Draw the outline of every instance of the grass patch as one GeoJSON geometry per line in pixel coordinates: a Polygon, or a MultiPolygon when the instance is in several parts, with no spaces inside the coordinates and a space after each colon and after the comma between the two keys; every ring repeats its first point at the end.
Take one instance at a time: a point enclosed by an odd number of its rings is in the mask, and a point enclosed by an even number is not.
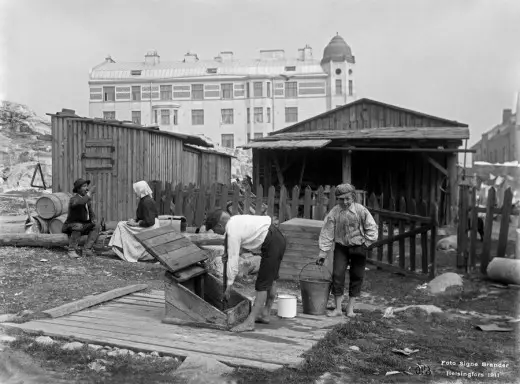
{"type": "MultiPolygon", "coordinates": [[[[34,359],[39,362],[46,371],[59,372],[62,378],[71,382],[91,383],[95,384],[100,383],[124,384],[129,383],[143,384],[154,383],[175,383],[180,382],[172,375],[182,362],[175,360],[166,361],[160,358],[151,357],[141,358],[134,356],[115,356],[111,357],[88,348],[86,344],[80,349],[72,351],[61,350],[61,343],[45,346],[35,343],[33,338],[23,334],[18,336],[17,341],[13,342],[10,347],[28,354],[34,359]],[[89,364],[97,361],[106,367],[106,371],[97,372],[89,368],[89,364]]],[[[53,340],[60,341],[58,338],[53,340]]]]}

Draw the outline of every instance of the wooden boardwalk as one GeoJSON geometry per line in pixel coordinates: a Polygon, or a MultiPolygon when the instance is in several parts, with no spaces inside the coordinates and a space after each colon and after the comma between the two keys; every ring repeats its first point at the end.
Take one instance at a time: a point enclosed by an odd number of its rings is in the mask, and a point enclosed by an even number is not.
{"type": "Polygon", "coordinates": [[[303,361],[301,354],[310,348],[334,325],[342,321],[342,318],[328,318],[324,316],[310,316],[299,313],[295,319],[281,319],[273,315],[271,325],[257,325],[257,331],[238,334],[217,330],[167,324],[162,323],[164,312],[164,291],[153,291],[149,294],[136,293],[119,298],[100,306],[80,311],[60,318],[36,320],[20,324],[13,323],[4,325],[56,337],[71,337],[76,340],[88,343],[106,345],[146,352],[156,351],[162,354],[180,356],[187,356],[195,354],[214,358],[230,365],[259,368],[274,370],[286,365],[295,366],[303,361]]]}

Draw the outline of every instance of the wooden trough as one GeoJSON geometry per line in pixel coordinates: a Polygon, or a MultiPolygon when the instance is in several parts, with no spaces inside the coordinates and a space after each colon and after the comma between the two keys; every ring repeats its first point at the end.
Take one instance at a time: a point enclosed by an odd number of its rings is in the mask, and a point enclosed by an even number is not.
{"type": "Polygon", "coordinates": [[[198,247],[171,226],[165,226],[138,234],[136,238],[154,258],[169,270],[165,272],[165,316],[163,323],[182,324],[223,329],[228,329],[242,322],[250,314],[251,304],[249,299],[233,290],[225,309],[222,299],[223,295],[223,282],[207,272],[202,264],[207,258],[207,252],[198,247]]]}

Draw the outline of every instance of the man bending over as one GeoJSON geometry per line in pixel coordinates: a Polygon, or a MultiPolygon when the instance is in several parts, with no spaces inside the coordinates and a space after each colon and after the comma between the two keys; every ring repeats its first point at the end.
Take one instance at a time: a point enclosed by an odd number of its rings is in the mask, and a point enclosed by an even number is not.
{"type": "Polygon", "coordinates": [[[253,331],[256,323],[269,323],[271,309],[276,296],[276,281],[279,277],[279,269],[286,247],[286,240],[277,227],[273,225],[270,216],[236,215],[231,217],[227,212],[218,209],[208,215],[205,228],[219,234],[226,234],[225,245],[225,255],[228,259],[227,264],[227,286],[224,296],[226,300],[230,297],[231,290],[239,269],[239,254],[241,248],[252,250],[261,249],[261,262],[255,286],[256,294],[254,305],[251,312],[245,321],[230,330],[234,332],[253,331]]]}

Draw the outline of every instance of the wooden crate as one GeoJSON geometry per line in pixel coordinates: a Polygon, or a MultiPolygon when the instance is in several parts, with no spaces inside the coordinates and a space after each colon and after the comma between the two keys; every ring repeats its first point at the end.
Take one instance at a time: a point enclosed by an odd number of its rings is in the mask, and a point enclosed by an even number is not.
{"type": "Polygon", "coordinates": [[[327,258],[325,267],[319,268],[314,264],[319,256],[319,250],[318,241],[320,232],[324,222],[320,220],[314,220],[298,218],[294,218],[283,223],[279,226],[287,241],[287,248],[280,269],[280,278],[284,280],[299,280],[300,273],[305,266],[305,268],[301,274],[301,278],[311,278],[318,279],[329,278],[332,271],[332,254],[327,258]]]}
{"type": "Polygon", "coordinates": [[[165,317],[163,322],[169,323],[208,327],[208,326],[223,329],[228,329],[240,323],[246,319],[250,312],[251,308],[251,303],[248,298],[233,290],[226,309],[224,310],[222,301],[223,289],[223,282],[212,275],[208,273],[195,277],[183,282],[179,282],[177,277],[169,272],[165,272],[165,317]]]}

